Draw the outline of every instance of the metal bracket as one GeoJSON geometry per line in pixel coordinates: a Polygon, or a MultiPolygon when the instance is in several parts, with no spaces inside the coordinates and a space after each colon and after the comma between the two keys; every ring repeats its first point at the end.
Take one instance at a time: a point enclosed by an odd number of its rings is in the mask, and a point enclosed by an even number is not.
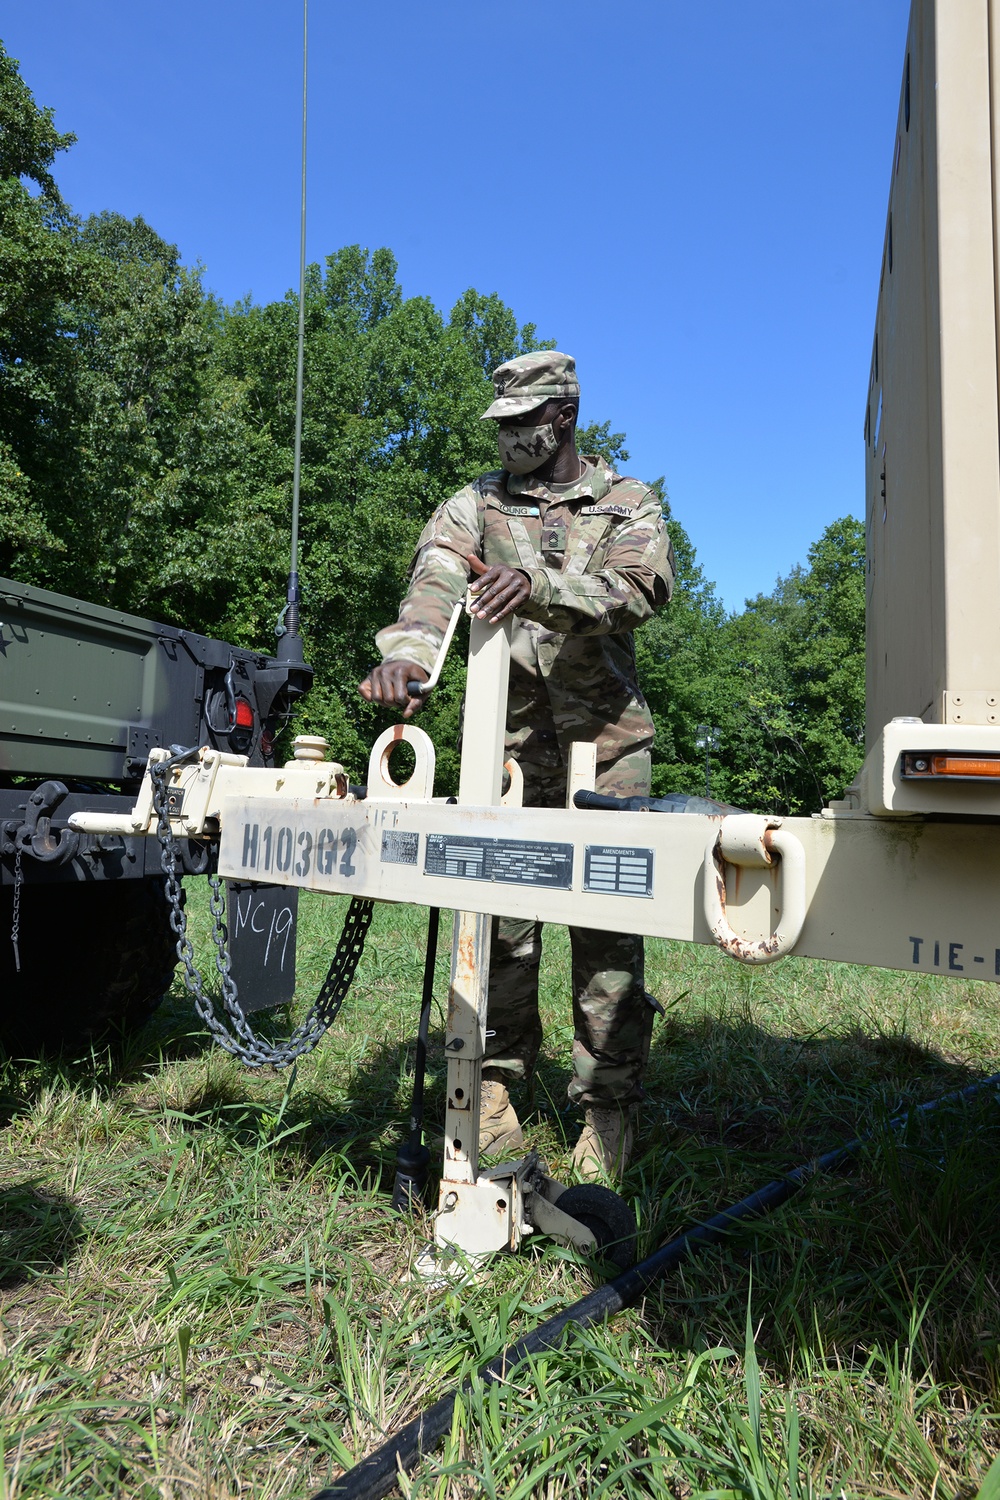
{"type": "Polygon", "coordinates": [[[596,1237],[589,1228],[560,1209],[557,1202],[566,1190],[565,1186],[546,1176],[539,1175],[534,1182],[525,1183],[526,1193],[525,1208],[534,1228],[565,1245],[573,1245],[580,1250],[590,1252],[597,1248],[596,1237]]]}
{"type": "Polygon", "coordinates": [[[501,796],[501,805],[505,807],[515,807],[519,808],[523,806],[524,777],[519,763],[512,757],[505,761],[503,769],[507,772],[509,779],[508,790],[501,796]]]}
{"type": "MultiPolygon", "coordinates": [[[[291,798],[344,800],[347,796],[347,778],[340,763],[314,760],[312,737],[298,737],[295,759],[278,768],[248,767],[246,756],[202,748],[186,759],[173,756],[168,749],[153,747],[149,753],[149,766],[168,760],[175,762],[165,791],[172,832],[179,838],[216,837],[218,830],[219,802],[234,791],[259,796],[275,795],[291,798]],[[305,754],[298,751],[301,740],[305,754]]],[[[82,811],[70,815],[70,827],[82,833],[113,833],[125,836],[154,833],[156,826],[152,783],[148,767],[131,812],[125,814],[82,811]]]]}
{"type": "Polygon", "coordinates": [[[537,1153],[532,1152],[522,1158],[482,1170],[474,1182],[448,1181],[443,1183],[439,1209],[434,1217],[438,1269],[458,1252],[473,1264],[501,1251],[516,1251],[525,1237],[536,1231],[552,1236],[559,1242],[589,1252],[597,1246],[593,1231],[558,1208],[558,1201],[567,1188],[547,1176],[537,1153]]]}
{"type": "Polygon", "coordinates": [[[148,762],[150,750],[154,747],[154,732],[150,727],[136,724],[129,724],[126,751],[126,771],[131,776],[137,776],[143,773],[148,762]]]}

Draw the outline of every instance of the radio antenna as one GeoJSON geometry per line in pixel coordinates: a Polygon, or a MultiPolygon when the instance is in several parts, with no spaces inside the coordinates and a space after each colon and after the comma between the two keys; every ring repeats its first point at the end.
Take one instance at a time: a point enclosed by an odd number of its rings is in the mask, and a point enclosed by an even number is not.
{"type": "Polygon", "coordinates": [[[303,51],[300,239],[294,452],[290,548],[290,564],[286,594],[286,603],[279,626],[278,658],[284,660],[304,660],[300,632],[300,591],[298,565],[299,524],[304,368],[304,327],[306,260],[307,156],[308,18],[308,0],[303,0],[303,51]]]}

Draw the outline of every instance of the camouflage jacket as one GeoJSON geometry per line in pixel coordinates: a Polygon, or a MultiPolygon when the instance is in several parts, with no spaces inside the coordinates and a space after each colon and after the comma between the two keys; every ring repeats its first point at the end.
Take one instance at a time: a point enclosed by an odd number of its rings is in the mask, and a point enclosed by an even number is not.
{"type": "Polygon", "coordinates": [[[637,683],[632,632],[670,598],[674,574],[672,550],[656,495],[638,480],[620,477],[600,458],[589,458],[583,476],[574,484],[549,489],[532,474],[517,477],[498,470],[480,477],[438,507],[420,536],[410,570],[410,585],[396,622],[375,637],[384,660],[410,660],[431,671],[453,605],[465,590],[470,572],[466,557],[473,552],[489,565],[503,563],[528,573],[532,594],[519,610],[513,631],[506,745],[519,759],[551,767],[567,760],[572,740],[596,741],[599,763],[650,747],[653,722],[637,683]]]}

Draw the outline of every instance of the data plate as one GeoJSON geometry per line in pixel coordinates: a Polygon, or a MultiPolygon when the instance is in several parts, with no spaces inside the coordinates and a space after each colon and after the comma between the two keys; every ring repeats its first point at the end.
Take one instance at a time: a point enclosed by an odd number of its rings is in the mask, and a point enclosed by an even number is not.
{"type": "Polygon", "coordinates": [[[584,891],[639,897],[651,897],[653,893],[653,849],[632,846],[606,846],[593,845],[585,847],[584,891]]]}
{"type": "Polygon", "coordinates": [[[573,873],[573,844],[429,834],[426,840],[424,874],[515,885],[571,889],[573,873]]]}
{"type": "Polygon", "coordinates": [[[391,830],[383,830],[381,836],[381,846],[380,859],[383,864],[417,865],[418,861],[419,833],[391,830]]]}

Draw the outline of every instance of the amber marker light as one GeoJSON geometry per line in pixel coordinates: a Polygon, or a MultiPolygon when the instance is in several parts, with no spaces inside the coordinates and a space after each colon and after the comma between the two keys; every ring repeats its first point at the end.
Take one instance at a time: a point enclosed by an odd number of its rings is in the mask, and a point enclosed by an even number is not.
{"type": "Polygon", "coordinates": [[[906,752],[902,757],[902,773],[905,778],[939,778],[985,780],[1000,779],[1000,756],[977,756],[948,753],[934,753],[906,752]]]}

